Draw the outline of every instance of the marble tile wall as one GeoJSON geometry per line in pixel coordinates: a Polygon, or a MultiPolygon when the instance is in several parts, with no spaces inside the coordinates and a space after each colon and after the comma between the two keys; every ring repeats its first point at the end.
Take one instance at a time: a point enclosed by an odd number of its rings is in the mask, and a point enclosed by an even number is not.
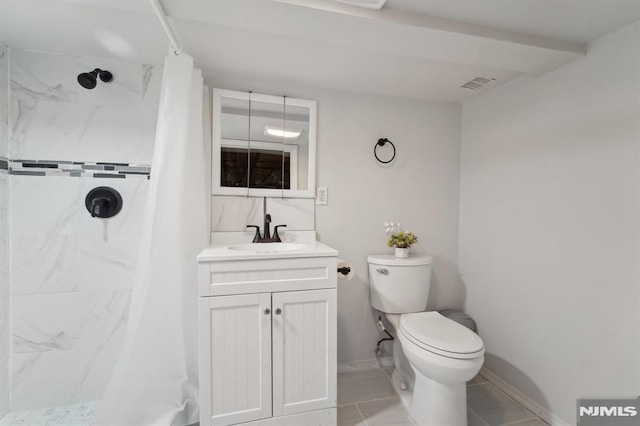
{"type": "Polygon", "coordinates": [[[287,224],[286,230],[315,230],[315,199],[275,198],[269,198],[267,201],[267,212],[271,214],[274,224],[287,224]]]}
{"type": "MultiPolygon", "coordinates": [[[[9,314],[10,301],[9,296],[9,249],[8,240],[9,236],[8,221],[8,177],[7,170],[0,166],[0,419],[9,411],[9,349],[10,345],[9,314]]],[[[8,72],[9,50],[0,44],[0,163],[8,157],[8,123],[9,81],[8,72]]]]}
{"type": "Polygon", "coordinates": [[[8,157],[8,144],[9,122],[9,95],[9,49],[0,44],[0,157],[4,158],[8,157]]]}
{"type": "Polygon", "coordinates": [[[213,232],[238,231],[244,231],[249,223],[262,226],[263,216],[263,197],[217,196],[212,196],[212,224],[211,228],[213,232]]]}
{"type": "Polygon", "coordinates": [[[16,410],[72,404],[100,399],[120,352],[127,323],[130,297],[137,258],[138,231],[142,224],[148,181],[141,179],[108,179],[50,177],[11,176],[11,210],[22,213],[12,220],[11,237],[12,257],[11,261],[12,341],[12,409],[16,410]],[[124,201],[123,210],[109,221],[92,218],[84,207],[84,196],[91,189],[105,183],[119,191],[124,201]]]}
{"type": "Polygon", "coordinates": [[[11,88],[10,120],[12,129],[9,143],[11,159],[122,162],[137,164],[149,164],[152,157],[161,72],[161,68],[110,59],[75,57],[12,49],[10,66],[11,88]],[[98,81],[96,89],[88,90],[78,84],[76,75],[96,68],[109,70],[114,75],[113,82],[105,83],[98,81]]]}
{"type": "MultiPolygon", "coordinates": [[[[129,305],[137,258],[137,251],[149,180],[136,176],[98,178],[88,173],[68,175],[51,174],[36,176],[22,175],[24,169],[15,169],[9,174],[10,248],[11,351],[10,356],[11,410],[24,410],[75,404],[100,399],[120,353],[128,319],[129,305]],[[84,199],[89,190],[104,185],[114,187],[123,197],[123,210],[108,220],[92,218],[85,208],[84,199]]],[[[9,153],[14,166],[18,160],[124,163],[148,167],[151,163],[161,80],[161,68],[108,59],[75,57],[12,49],[10,67],[11,87],[9,153]],[[83,89],[76,81],[77,75],[95,68],[107,69],[115,75],[112,84],[99,82],[94,90],[83,89]]]]}
{"type": "MultiPolygon", "coordinates": [[[[259,225],[262,231],[264,216],[264,197],[219,196],[212,196],[212,232],[228,232],[245,231],[248,224],[259,225]]],[[[288,231],[315,230],[315,199],[267,198],[267,212],[272,216],[272,226],[286,223],[288,231]]]]}

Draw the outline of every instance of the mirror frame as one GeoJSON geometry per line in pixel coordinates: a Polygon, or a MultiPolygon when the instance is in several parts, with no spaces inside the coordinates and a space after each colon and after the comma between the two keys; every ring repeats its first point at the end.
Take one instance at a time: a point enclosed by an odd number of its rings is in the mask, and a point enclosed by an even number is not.
{"type": "Polygon", "coordinates": [[[307,189],[287,189],[245,188],[225,187],[221,186],[220,172],[221,152],[223,141],[221,134],[221,110],[222,98],[229,98],[248,101],[250,95],[252,102],[264,102],[282,105],[285,98],[281,96],[276,96],[213,88],[212,117],[212,131],[213,129],[211,160],[212,195],[228,195],[262,197],[289,198],[315,198],[316,154],[317,110],[317,101],[286,97],[286,105],[309,108],[309,139],[308,184],[307,189]]]}

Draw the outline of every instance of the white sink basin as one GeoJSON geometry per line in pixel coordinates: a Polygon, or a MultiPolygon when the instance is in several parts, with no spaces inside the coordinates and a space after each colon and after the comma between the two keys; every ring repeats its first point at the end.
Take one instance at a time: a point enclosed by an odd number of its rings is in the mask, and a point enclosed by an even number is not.
{"type": "Polygon", "coordinates": [[[250,244],[245,244],[233,245],[228,247],[229,250],[238,251],[248,253],[277,253],[286,252],[303,249],[308,246],[306,244],[294,243],[252,243],[250,244]]]}

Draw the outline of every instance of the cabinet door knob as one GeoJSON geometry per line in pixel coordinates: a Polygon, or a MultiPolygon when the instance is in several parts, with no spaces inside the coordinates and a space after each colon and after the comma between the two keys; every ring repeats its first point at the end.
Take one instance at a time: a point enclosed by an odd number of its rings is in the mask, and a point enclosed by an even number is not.
{"type": "Polygon", "coordinates": [[[272,311],[268,308],[267,307],[264,311],[265,316],[266,315],[269,315],[271,312],[272,311]]]}
{"type": "Polygon", "coordinates": [[[280,315],[282,312],[283,311],[279,308],[278,307],[275,311],[276,316],[277,315],[280,315]]]}

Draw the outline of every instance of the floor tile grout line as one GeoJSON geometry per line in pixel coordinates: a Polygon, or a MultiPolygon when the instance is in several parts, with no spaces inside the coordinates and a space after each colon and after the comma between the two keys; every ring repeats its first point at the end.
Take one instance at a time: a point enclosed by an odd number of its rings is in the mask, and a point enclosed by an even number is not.
{"type": "MultiPolygon", "coordinates": [[[[407,417],[410,421],[413,424],[417,424],[415,420],[413,419],[408,411],[400,399],[401,398],[397,395],[393,395],[393,396],[382,398],[375,399],[366,401],[362,401],[355,403],[356,406],[361,413],[360,409],[359,404],[364,403],[376,402],[381,401],[392,399],[396,399],[397,401],[406,413],[407,417]]],[[[367,423],[365,417],[365,423],[369,424],[367,423]]],[[[364,419],[364,414],[363,417],[364,419]]]]}
{"type": "Polygon", "coordinates": [[[504,423],[497,426],[510,426],[514,425],[516,426],[519,424],[533,420],[539,420],[543,421],[538,417],[537,416],[531,418],[523,419],[513,422],[508,423],[504,423]]]}
{"type": "MultiPolygon", "coordinates": [[[[391,374],[388,374],[386,370],[385,371],[385,367],[380,367],[380,368],[385,376],[390,380],[391,378],[391,374]]],[[[395,370],[395,367],[394,367],[392,371],[395,370]]]]}
{"type": "Polygon", "coordinates": [[[487,422],[477,413],[468,405],[467,404],[467,409],[468,413],[469,411],[471,412],[484,423],[485,426],[489,426],[487,422]]]}
{"type": "Polygon", "coordinates": [[[391,395],[386,397],[376,398],[370,400],[356,401],[349,403],[344,404],[342,405],[353,404],[364,403],[381,400],[392,398],[399,398],[394,389],[393,384],[390,377],[388,376],[384,370],[384,369],[379,366],[367,370],[371,371],[380,370],[390,386],[392,391],[391,395]]]}
{"type": "Polygon", "coordinates": [[[487,384],[490,382],[481,382],[479,383],[466,383],[467,388],[468,387],[471,386],[475,386],[487,384]]]}
{"type": "MultiPolygon", "coordinates": [[[[407,418],[411,424],[417,424],[417,423],[410,415],[404,406],[404,405],[400,404],[405,412],[406,412],[407,418]]],[[[360,409],[359,405],[358,404],[360,403],[355,403],[356,407],[366,425],[368,426],[369,424],[367,420],[360,409]]],[[[390,398],[385,398],[374,400],[372,401],[379,401],[394,398],[392,397],[390,398]]],[[[399,398],[398,397],[398,402],[400,402],[399,398]]],[[[366,401],[369,402],[371,401],[366,401]]]]}
{"type": "Polygon", "coordinates": [[[479,376],[483,378],[487,382],[481,383],[476,384],[479,385],[490,385],[499,391],[503,394],[510,400],[522,408],[530,412],[533,417],[528,419],[519,420],[514,423],[510,423],[499,425],[500,426],[504,426],[517,425],[517,424],[532,420],[539,420],[548,425],[548,423],[527,407],[522,404],[506,392],[494,384],[485,377],[478,373],[479,376]]]}
{"type": "MultiPolygon", "coordinates": [[[[497,387],[490,382],[479,384],[477,385],[488,385],[486,386],[494,388],[507,397],[508,400],[530,413],[532,417],[529,417],[525,419],[520,419],[516,421],[507,423],[502,423],[497,426],[506,426],[517,425],[517,424],[532,420],[543,420],[526,407],[513,398],[508,394],[497,387]]],[[[484,421],[484,418],[479,414],[471,409],[468,404],[467,409],[473,412],[484,421]]]]}
{"type": "Polygon", "coordinates": [[[368,425],[368,423],[365,418],[357,403],[356,402],[355,406],[357,410],[361,417],[361,418],[365,425],[368,425]]]}
{"type": "Polygon", "coordinates": [[[358,401],[350,403],[344,404],[341,405],[350,405],[354,404],[367,403],[381,401],[394,398],[399,399],[399,398],[396,394],[392,395],[387,397],[377,398],[369,400],[358,401]]]}
{"type": "MultiPolygon", "coordinates": [[[[491,382],[487,382],[486,384],[491,386],[495,389],[497,390],[504,395],[511,401],[527,411],[528,412],[533,416],[534,416],[533,419],[540,419],[540,417],[536,415],[533,411],[526,407],[510,395],[492,383],[491,382]]],[[[509,425],[514,423],[510,423],[506,425],[509,425]]],[[[505,426],[503,425],[498,425],[501,426],[505,426]]],[[[530,420],[532,419],[528,419],[526,420],[530,420]]]]}

